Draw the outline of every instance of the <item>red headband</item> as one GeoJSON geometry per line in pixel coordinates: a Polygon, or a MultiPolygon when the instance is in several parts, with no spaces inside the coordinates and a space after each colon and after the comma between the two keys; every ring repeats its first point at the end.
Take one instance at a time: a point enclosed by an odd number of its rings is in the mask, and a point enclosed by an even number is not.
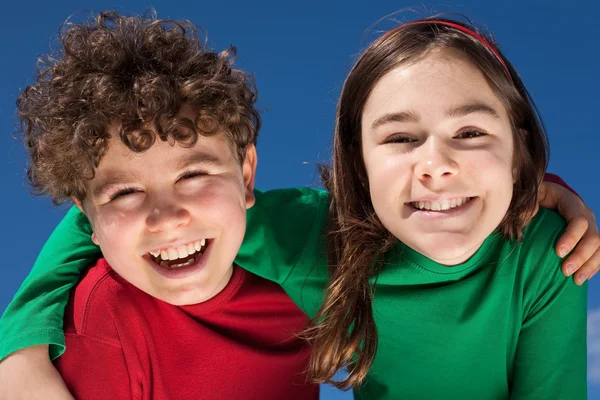
{"type": "Polygon", "coordinates": [[[491,51],[504,68],[509,78],[512,80],[511,74],[505,62],[499,53],[483,36],[472,30],[460,24],[442,20],[430,19],[432,20],[422,20],[411,22],[404,24],[399,27],[404,27],[412,25],[429,24],[434,24],[445,25],[454,28],[475,38],[481,43],[490,51],[491,51]]]}

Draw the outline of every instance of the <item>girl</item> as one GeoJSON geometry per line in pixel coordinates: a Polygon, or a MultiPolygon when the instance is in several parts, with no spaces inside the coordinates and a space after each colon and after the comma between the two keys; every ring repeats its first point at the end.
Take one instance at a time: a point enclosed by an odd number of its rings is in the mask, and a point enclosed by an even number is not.
{"type": "MultiPolygon", "coordinates": [[[[313,345],[312,373],[318,381],[331,381],[336,369],[348,364],[350,373],[338,386],[353,386],[357,398],[585,398],[585,290],[560,274],[560,260],[552,250],[565,225],[553,212],[541,209],[534,218],[538,189],[546,164],[545,136],[532,103],[515,71],[495,47],[467,25],[451,21],[423,20],[397,27],[373,43],[358,60],[346,80],[338,107],[333,173],[330,180],[331,206],[327,192],[309,189],[276,190],[257,194],[256,205],[249,211],[247,233],[236,262],[248,270],[277,282],[314,321],[305,334],[313,345]]],[[[77,209],[72,209],[50,238],[28,279],[2,319],[3,354],[31,345],[50,344],[51,358],[60,355],[62,345],[62,308],[79,273],[100,256],[90,239],[91,229],[77,209]]],[[[38,363],[23,373],[48,367],[35,357],[39,352],[23,358],[38,363]]]]}
{"type": "Polygon", "coordinates": [[[542,209],[533,219],[538,188],[547,164],[547,138],[535,107],[517,73],[496,47],[468,25],[448,20],[432,19],[405,24],[380,37],[362,54],[346,79],[339,102],[334,144],[333,176],[330,182],[332,226],[328,241],[332,273],[324,301],[307,334],[313,345],[312,369],[317,379],[326,380],[341,366],[350,365],[349,376],[341,383],[357,386],[368,376],[359,393],[366,398],[586,398],[586,291],[555,272],[559,259],[545,250],[559,235],[563,224],[554,213],[542,209]]]}

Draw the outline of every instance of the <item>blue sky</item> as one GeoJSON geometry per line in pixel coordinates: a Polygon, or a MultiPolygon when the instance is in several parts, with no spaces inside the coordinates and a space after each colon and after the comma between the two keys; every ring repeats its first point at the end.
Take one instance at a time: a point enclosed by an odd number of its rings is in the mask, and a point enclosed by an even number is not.
{"type": "MultiPolygon", "coordinates": [[[[0,268],[4,277],[0,282],[0,310],[4,309],[31,267],[40,248],[67,208],[54,208],[49,199],[30,196],[25,179],[25,154],[22,144],[15,139],[15,101],[19,92],[34,79],[36,57],[48,51],[62,22],[75,11],[116,9],[129,13],[139,13],[151,6],[156,8],[161,18],[187,19],[207,29],[211,46],[221,49],[231,44],[238,47],[238,66],[256,75],[260,96],[259,106],[263,111],[264,125],[259,138],[258,186],[265,189],[317,184],[315,163],[328,160],[336,100],[345,76],[358,52],[377,36],[377,32],[392,26],[389,22],[372,27],[381,18],[393,12],[411,7],[418,12],[402,12],[395,17],[404,20],[440,12],[461,12],[492,30],[506,55],[516,67],[538,105],[547,128],[551,145],[550,171],[558,173],[579,192],[591,208],[600,213],[600,187],[595,178],[600,130],[598,120],[600,81],[597,74],[600,59],[596,28],[600,5],[594,1],[574,0],[568,2],[530,1],[473,1],[445,0],[442,5],[434,3],[387,1],[320,1],[306,0],[302,2],[262,1],[195,1],[183,6],[174,1],[157,1],[150,3],[139,1],[64,1],[51,3],[38,1],[14,1],[3,7],[3,22],[0,26],[2,62],[0,66],[0,106],[1,142],[0,173],[6,189],[0,200],[0,216],[5,222],[1,230],[2,252],[5,258],[0,268]]],[[[600,398],[600,276],[591,282],[589,294],[589,399],[600,398]]],[[[349,398],[349,394],[326,389],[324,399],[349,398]]]]}

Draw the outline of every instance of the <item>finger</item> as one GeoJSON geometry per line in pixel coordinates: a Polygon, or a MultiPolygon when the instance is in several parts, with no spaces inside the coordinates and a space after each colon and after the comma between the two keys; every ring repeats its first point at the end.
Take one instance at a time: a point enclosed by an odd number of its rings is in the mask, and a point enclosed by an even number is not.
{"type": "Polygon", "coordinates": [[[579,285],[583,284],[586,280],[590,280],[600,269],[600,248],[594,254],[587,262],[585,262],[575,275],[574,279],[575,283],[579,285]]]}
{"type": "MultiPolygon", "coordinates": [[[[569,220],[566,230],[557,242],[555,250],[559,257],[564,257],[575,248],[577,244],[583,237],[586,233],[589,224],[586,218],[582,216],[569,220]]],[[[589,256],[583,260],[584,262],[589,256]]]]}
{"type": "Polygon", "coordinates": [[[589,261],[600,248],[600,238],[597,234],[584,237],[576,247],[575,251],[564,260],[562,269],[564,274],[568,276],[572,275],[576,271],[580,269],[583,265],[589,261]]]}
{"type": "Polygon", "coordinates": [[[549,189],[549,185],[554,185],[554,183],[542,182],[538,190],[538,204],[543,207],[551,209],[555,209],[557,206],[557,197],[552,195],[553,191],[549,189]]]}
{"type": "Polygon", "coordinates": [[[593,212],[591,212],[591,215],[587,218],[588,220],[588,234],[598,234],[598,226],[596,221],[595,216],[593,212]]]}

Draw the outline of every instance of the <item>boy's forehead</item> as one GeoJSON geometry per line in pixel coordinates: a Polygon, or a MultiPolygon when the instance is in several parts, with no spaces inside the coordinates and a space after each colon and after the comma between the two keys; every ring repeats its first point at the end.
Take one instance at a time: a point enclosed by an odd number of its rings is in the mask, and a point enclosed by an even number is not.
{"type": "Polygon", "coordinates": [[[141,167],[151,166],[167,170],[172,169],[182,169],[191,164],[217,165],[226,163],[233,155],[226,139],[222,134],[212,136],[206,137],[199,135],[197,142],[192,146],[186,146],[168,141],[164,141],[157,137],[154,142],[147,150],[136,152],[127,147],[119,137],[111,135],[106,152],[99,164],[97,171],[129,171],[141,167]]]}

